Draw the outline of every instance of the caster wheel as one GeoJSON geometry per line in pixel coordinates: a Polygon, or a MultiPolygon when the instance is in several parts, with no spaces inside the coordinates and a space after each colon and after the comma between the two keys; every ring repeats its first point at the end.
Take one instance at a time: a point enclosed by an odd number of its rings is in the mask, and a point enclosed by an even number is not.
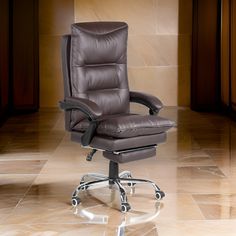
{"type": "Polygon", "coordinates": [[[72,197],[72,198],[71,202],[72,206],[77,207],[75,206],[79,205],[80,201],[81,202],[80,198],[76,197],[72,197]]]}
{"type": "MultiPolygon", "coordinates": [[[[137,183],[129,182],[126,184],[130,187],[132,187],[137,183]]],[[[127,176],[128,179],[132,179],[132,176],[130,175],[127,176]]]]}
{"type": "Polygon", "coordinates": [[[130,187],[134,187],[136,183],[129,182],[128,185],[130,187]]]}
{"type": "Polygon", "coordinates": [[[128,178],[132,179],[132,175],[131,174],[127,174],[126,178],[128,178]]]}
{"type": "Polygon", "coordinates": [[[158,113],[150,109],[149,112],[150,115],[156,115],[158,113]]]}
{"type": "Polygon", "coordinates": [[[130,203],[122,203],[121,206],[121,212],[125,213],[129,211],[131,208],[129,204],[130,203]]]}
{"type": "Polygon", "coordinates": [[[77,196],[77,191],[75,190],[72,195],[72,198],[77,196]]]}
{"type": "MultiPolygon", "coordinates": [[[[88,186],[87,185],[83,185],[85,186],[79,188],[83,191],[84,191],[88,189],[88,186]]],[[[81,185],[85,183],[84,181],[81,181],[80,184],[81,185]]]]}
{"type": "Polygon", "coordinates": [[[166,194],[162,191],[156,191],[156,198],[157,200],[161,200],[165,195],[166,194]]]}
{"type": "Polygon", "coordinates": [[[133,195],[135,194],[135,187],[132,186],[130,190],[130,194],[133,195]]]}
{"type": "Polygon", "coordinates": [[[84,191],[88,189],[88,186],[85,186],[80,188],[82,189],[80,190],[84,191]]]}
{"type": "Polygon", "coordinates": [[[86,158],[87,161],[91,161],[93,156],[93,155],[88,154],[86,158]]]}

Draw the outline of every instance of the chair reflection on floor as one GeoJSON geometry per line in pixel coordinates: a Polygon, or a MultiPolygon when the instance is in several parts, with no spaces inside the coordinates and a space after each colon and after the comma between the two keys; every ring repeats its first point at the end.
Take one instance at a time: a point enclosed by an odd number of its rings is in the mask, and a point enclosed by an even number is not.
{"type": "Polygon", "coordinates": [[[163,204],[159,202],[153,202],[153,212],[133,211],[130,213],[120,215],[114,215],[114,212],[108,211],[107,214],[104,214],[104,204],[97,204],[96,206],[92,206],[80,205],[74,208],[74,214],[82,219],[82,223],[87,224],[91,224],[104,225],[103,236],[107,236],[111,234],[118,236],[125,236],[126,234],[131,235],[141,236],[148,235],[158,236],[158,233],[156,225],[154,221],[160,213],[163,204]]]}

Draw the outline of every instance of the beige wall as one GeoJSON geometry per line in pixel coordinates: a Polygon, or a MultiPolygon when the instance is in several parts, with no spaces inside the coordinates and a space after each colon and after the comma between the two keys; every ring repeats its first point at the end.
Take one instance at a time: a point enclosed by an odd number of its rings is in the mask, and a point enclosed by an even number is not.
{"type": "Polygon", "coordinates": [[[192,0],[86,0],[40,0],[40,90],[41,99],[40,102],[41,107],[56,106],[59,99],[63,98],[62,79],[60,65],[60,36],[65,33],[69,32],[69,27],[72,22],[109,20],[126,21],[129,25],[128,58],[130,89],[144,91],[157,96],[168,106],[189,106],[190,102],[190,69],[191,57],[190,53],[191,45],[191,20],[192,0]]]}
{"type": "Polygon", "coordinates": [[[62,35],[70,32],[70,26],[74,21],[74,0],[39,0],[39,39],[40,75],[40,107],[54,107],[58,106],[58,101],[63,98],[63,87],[61,67],[61,53],[60,48],[62,35]]]}

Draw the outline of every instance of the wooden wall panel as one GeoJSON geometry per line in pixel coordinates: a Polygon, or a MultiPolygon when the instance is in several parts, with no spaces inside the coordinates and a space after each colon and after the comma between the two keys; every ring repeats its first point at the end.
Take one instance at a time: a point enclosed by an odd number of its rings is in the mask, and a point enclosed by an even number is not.
{"type": "Polygon", "coordinates": [[[221,3],[221,100],[223,108],[227,110],[230,104],[230,75],[230,48],[229,44],[230,40],[230,21],[229,17],[230,5],[230,0],[222,0],[221,3]]]}
{"type": "Polygon", "coordinates": [[[39,93],[38,58],[38,0],[13,0],[12,7],[12,13],[13,17],[12,22],[12,60],[12,97],[11,106],[14,111],[33,111],[38,109],[39,105],[39,93]]]}
{"type": "Polygon", "coordinates": [[[224,110],[228,112],[235,118],[236,104],[236,0],[221,0],[221,55],[220,53],[221,59],[221,98],[224,110]]]}
{"type": "Polygon", "coordinates": [[[202,111],[210,111],[219,109],[220,97],[220,91],[219,60],[219,55],[217,51],[219,47],[218,26],[219,0],[194,0],[193,15],[193,37],[192,60],[192,73],[191,96],[191,108],[195,110],[202,111]]]}
{"type": "Polygon", "coordinates": [[[231,106],[234,112],[235,110],[236,112],[236,2],[235,0],[231,0],[231,39],[231,55],[230,57],[231,61],[230,65],[231,73],[231,106]]]}
{"type": "Polygon", "coordinates": [[[8,109],[8,99],[9,93],[8,95],[9,89],[9,0],[1,0],[0,3],[0,122],[6,117],[8,109]]]}

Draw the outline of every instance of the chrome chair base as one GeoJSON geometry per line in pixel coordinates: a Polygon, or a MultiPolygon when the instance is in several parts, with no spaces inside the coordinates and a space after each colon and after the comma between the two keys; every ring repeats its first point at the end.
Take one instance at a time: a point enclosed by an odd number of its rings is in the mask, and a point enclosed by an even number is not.
{"type": "Polygon", "coordinates": [[[90,188],[94,189],[99,188],[106,186],[112,187],[115,184],[119,192],[121,204],[120,208],[121,212],[128,212],[131,208],[130,204],[128,202],[127,193],[126,195],[125,185],[131,187],[131,194],[134,193],[134,187],[135,185],[140,183],[144,184],[149,184],[153,187],[155,192],[155,196],[157,200],[161,200],[165,195],[155,183],[149,180],[132,178],[131,172],[129,171],[122,171],[117,178],[108,177],[108,176],[102,174],[92,173],[84,175],[81,180],[80,183],[75,190],[72,196],[72,198],[71,202],[74,207],[76,207],[81,201],[79,197],[78,196],[81,191],[85,191],[90,188]]]}

